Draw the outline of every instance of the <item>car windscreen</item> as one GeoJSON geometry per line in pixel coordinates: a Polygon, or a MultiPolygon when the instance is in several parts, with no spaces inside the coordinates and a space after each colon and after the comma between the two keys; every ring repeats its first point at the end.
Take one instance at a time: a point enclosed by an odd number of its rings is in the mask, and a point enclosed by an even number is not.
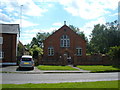
{"type": "Polygon", "coordinates": [[[22,58],[22,61],[31,61],[33,59],[29,58],[22,58]]]}

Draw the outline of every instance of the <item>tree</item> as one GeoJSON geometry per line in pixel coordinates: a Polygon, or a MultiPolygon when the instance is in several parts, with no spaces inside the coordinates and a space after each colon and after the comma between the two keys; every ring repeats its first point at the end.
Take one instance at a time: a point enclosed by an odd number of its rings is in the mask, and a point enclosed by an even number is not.
{"type": "Polygon", "coordinates": [[[111,47],[108,53],[108,54],[113,62],[113,64],[114,64],[117,65],[115,64],[119,65],[120,63],[119,59],[120,61],[120,46],[113,46],[115,47],[111,47]]]}
{"type": "Polygon", "coordinates": [[[34,45],[38,45],[38,41],[36,37],[33,37],[33,38],[30,44],[30,47],[33,47],[34,45]]]}
{"type": "Polygon", "coordinates": [[[29,49],[31,48],[29,43],[26,45],[24,45],[27,50],[31,50],[29,49]]]}
{"type": "Polygon", "coordinates": [[[107,25],[102,25],[104,24],[100,25],[100,24],[95,25],[91,35],[92,37],[90,41],[90,45],[92,50],[90,50],[94,52],[92,53],[103,53],[104,54],[108,52],[110,48],[111,47],[115,46],[119,46],[120,44],[120,31],[118,30],[117,21],[113,21],[115,22],[107,23],[105,24],[107,25]]]}
{"type": "Polygon", "coordinates": [[[84,32],[80,31],[80,29],[79,28],[72,25],[69,25],[70,28],[79,35],[85,40],[88,41],[87,36],[86,38],[84,32]]]}
{"type": "Polygon", "coordinates": [[[35,45],[36,45],[41,48],[43,48],[43,41],[51,34],[47,33],[37,33],[35,38],[34,36],[30,44],[31,48],[32,47],[35,45]]]}
{"type": "Polygon", "coordinates": [[[43,55],[43,49],[39,47],[36,45],[34,45],[30,50],[30,54],[32,55],[36,66],[37,65],[39,64],[39,56],[42,55],[43,55]]]}
{"type": "Polygon", "coordinates": [[[31,55],[34,55],[34,52],[38,52],[38,55],[42,55],[43,53],[43,49],[42,49],[36,45],[34,45],[30,50],[31,55]]]}
{"type": "Polygon", "coordinates": [[[19,41],[17,48],[17,56],[21,56],[24,55],[25,48],[23,44],[19,41]]]}

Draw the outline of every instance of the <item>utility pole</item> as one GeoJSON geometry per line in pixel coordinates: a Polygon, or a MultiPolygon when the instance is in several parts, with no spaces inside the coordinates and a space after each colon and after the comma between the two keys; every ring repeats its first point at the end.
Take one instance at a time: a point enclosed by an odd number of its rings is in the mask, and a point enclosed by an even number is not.
{"type": "Polygon", "coordinates": [[[20,33],[22,30],[22,9],[23,5],[21,5],[20,8],[20,29],[21,31],[19,32],[19,36],[20,38],[20,33]]]}

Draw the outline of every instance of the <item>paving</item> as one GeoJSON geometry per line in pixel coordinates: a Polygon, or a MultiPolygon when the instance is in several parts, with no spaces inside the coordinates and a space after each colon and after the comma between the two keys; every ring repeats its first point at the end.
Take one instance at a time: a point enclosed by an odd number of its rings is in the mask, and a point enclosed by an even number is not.
{"type": "Polygon", "coordinates": [[[4,68],[3,66],[1,70],[0,68],[0,72],[7,73],[17,73],[30,74],[36,74],[49,73],[89,73],[90,71],[83,70],[76,67],[70,66],[79,70],[74,71],[76,70],[40,70],[36,67],[34,67],[34,70],[32,70],[28,68],[19,69],[18,66],[4,66],[4,68]]]}

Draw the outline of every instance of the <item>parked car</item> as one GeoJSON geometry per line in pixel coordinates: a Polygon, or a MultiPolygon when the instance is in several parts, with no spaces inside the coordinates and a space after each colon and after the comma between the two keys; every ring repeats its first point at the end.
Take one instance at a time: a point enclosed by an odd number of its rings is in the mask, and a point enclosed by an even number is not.
{"type": "Polygon", "coordinates": [[[32,56],[27,55],[23,55],[21,59],[19,64],[19,68],[24,68],[28,67],[29,68],[34,69],[34,62],[32,56]]]}

